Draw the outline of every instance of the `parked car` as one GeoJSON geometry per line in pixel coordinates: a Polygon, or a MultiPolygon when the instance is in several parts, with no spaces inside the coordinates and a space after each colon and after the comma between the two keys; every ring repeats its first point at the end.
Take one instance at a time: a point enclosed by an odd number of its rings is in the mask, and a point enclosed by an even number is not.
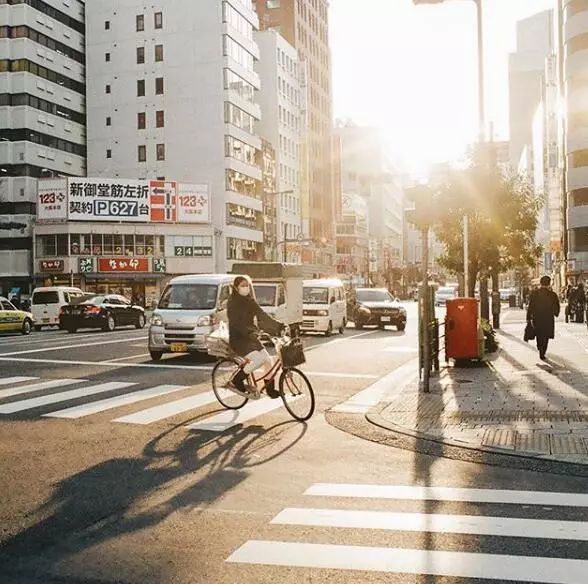
{"type": "Polygon", "coordinates": [[[28,335],[31,333],[34,323],[33,315],[29,312],[17,309],[6,297],[0,297],[0,332],[19,332],[24,335],[28,335]]]}
{"type": "Polygon", "coordinates": [[[457,290],[453,287],[439,287],[435,293],[435,305],[445,307],[447,300],[451,300],[457,298],[457,290]]]}
{"type": "Polygon", "coordinates": [[[63,286],[45,287],[35,288],[32,295],[32,303],[31,310],[35,322],[34,327],[38,332],[44,326],[52,326],[59,325],[60,310],[64,306],[78,299],[84,297],[84,292],[79,288],[63,286]]]}
{"type": "Polygon", "coordinates": [[[146,323],[145,310],[141,307],[133,304],[123,296],[110,294],[111,295],[93,294],[84,296],[61,308],[59,316],[59,322],[61,327],[72,333],[81,328],[100,328],[105,331],[112,331],[121,326],[134,326],[138,329],[142,329],[146,323]]]}
{"type": "Polygon", "coordinates": [[[383,329],[389,325],[396,326],[398,331],[404,331],[406,327],[407,315],[406,311],[399,301],[392,296],[385,288],[358,288],[355,293],[356,299],[353,317],[356,329],[361,329],[365,326],[376,325],[383,329]]]}

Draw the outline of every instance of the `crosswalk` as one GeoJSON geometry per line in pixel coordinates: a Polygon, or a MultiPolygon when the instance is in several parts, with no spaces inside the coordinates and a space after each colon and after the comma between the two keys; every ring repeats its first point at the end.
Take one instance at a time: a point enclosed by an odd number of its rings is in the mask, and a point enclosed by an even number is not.
{"type": "MultiPolygon", "coordinates": [[[[292,527],[293,532],[283,539],[248,540],[225,560],[229,564],[329,570],[337,573],[341,571],[362,571],[386,574],[395,574],[556,584],[586,584],[588,580],[588,559],[570,557],[570,551],[563,557],[555,557],[551,549],[554,541],[572,542],[588,542],[588,521],[535,518],[539,513],[563,509],[572,510],[576,517],[585,517],[588,510],[588,495],[583,493],[461,488],[408,485],[337,484],[322,483],[313,485],[303,494],[306,501],[337,499],[333,508],[306,506],[284,508],[270,522],[269,530],[276,526],[283,538],[284,526],[292,527]],[[460,546],[454,545],[448,550],[380,546],[350,545],[345,542],[345,535],[356,531],[375,534],[415,533],[502,538],[515,538],[525,542],[525,553],[536,542],[534,549],[551,550],[546,555],[520,555],[504,553],[483,553],[467,549],[456,551],[460,546]],[[508,505],[508,513],[516,516],[505,516],[496,509],[496,515],[475,514],[471,515],[404,512],[359,508],[342,508],[345,503],[356,506],[365,499],[379,506],[391,501],[421,503],[430,507],[431,502],[464,503],[471,505],[508,505]],[[317,528],[315,536],[311,528],[317,528]]],[[[279,582],[280,573],[272,572],[273,578],[279,582]]]]}
{"type": "Polygon", "coordinates": [[[59,379],[43,380],[37,377],[23,376],[0,378],[0,417],[27,413],[44,418],[71,420],[85,419],[94,415],[112,412],[112,423],[144,426],[171,419],[182,414],[190,414],[191,420],[198,414],[199,421],[185,424],[186,430],[200,430],[219,433],[277,410],[283,405],[280,399],[271,400],[267,398],[247,403],[241,410],[217,411],[221,408],[213,391],[193,386],[169,384],[141,387],[139,383],[120,381],[93,383],[86,379],[59,379]],[[157,400],[157,405],[151,405],[132,411],[117,412],[118,409],[129,408],[150,400],[157,400]],[[210,415],[199,411],[203,408],[210,410],[210,415]]]}

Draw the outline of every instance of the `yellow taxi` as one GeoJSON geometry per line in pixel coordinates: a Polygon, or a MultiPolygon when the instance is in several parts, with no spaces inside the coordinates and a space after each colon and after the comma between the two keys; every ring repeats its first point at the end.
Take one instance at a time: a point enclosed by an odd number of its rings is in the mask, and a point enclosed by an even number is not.
{"type": "Polygon", "coordinates": [[[0,333],[11,332],[19,332],[24,335],[29,335],[32,331],[34,319],[31,313],[17,309],[7,298],[0,296],[0,333]]]}

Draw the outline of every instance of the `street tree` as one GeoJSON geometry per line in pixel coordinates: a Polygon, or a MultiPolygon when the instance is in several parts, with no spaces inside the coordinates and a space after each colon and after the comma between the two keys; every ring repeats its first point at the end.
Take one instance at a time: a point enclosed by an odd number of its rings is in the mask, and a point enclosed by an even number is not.
{"type": "Polygon", "coordinates": [[[479,278],[483,317],[488,319],[487,287],[488,277],[492,277],[494,286],[498,287],[498,274],[514,268],[533,267],[541,253],[541,247],[536,244],[535,235],[538,223],[538,214],[544,199],[536,194],[531,184],[522,177],[500,172],[496,167],[490,168],[474,163],[469,169],[452,172],[446,182],[436,190],[435,202],[437,210],[434,228],[437,238],[445,245],[445,253],[440,259],[440,263],[449,271],[458,274],[464,272],[463,257],[463,219],[466,212],[469,218],[469,268],[470,276],[469,295],[473,297],[476,283],[479,278]]]}

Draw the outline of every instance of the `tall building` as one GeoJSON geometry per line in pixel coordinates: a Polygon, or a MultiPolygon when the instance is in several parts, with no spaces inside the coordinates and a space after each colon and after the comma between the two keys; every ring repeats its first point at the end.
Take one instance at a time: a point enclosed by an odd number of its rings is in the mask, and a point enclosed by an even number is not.
{"type": "Polygon", "coordinates": [[[42,177],[82,175],[86,172],[85,80],[85,3],[80,0],[65,2],[20,2],[3,0],[0,4],[0,293],[7,295],[28,295],[32,286],[34,273],[39,269],[33,265],[33,238],[32,233],[37,195],[37,180],[42,177]]]}
{"type": "Polygon", "coordinates": [[[260,76],[261,88],[258,94],[258,99],[262,112],[262,119],[255,125],[259,135],[273,144],[275,152],[276,172],[276,205],[278,217],[278,238],[286,248],[286,256],[290,263],[299,259],[295,246],[288,246],[285,242],[289,240],[296,240],[302,231],[300,183],[301,168],[301,136],[303,131],[300,74],[297,51],[277,31],[270,30],[256,33],[255,38],[260,50],[260,59],[256,67],[260,76]]]}
{"type": "Polygon", "coordinates": [[[565,124],[566,181],[567,193],[567,229],[568,275],[583,279],[588,275],[588,3],[578,0],[565,0],[560,3],[563,8],[562,21],[563,67],[565,94],[565,106],[567,113],[565,124]]]}
{"type": "Polygon", "coordinates": [[[358,194],[366,199],[369,216],[369,236],[371,240],[371,271],[376,275],[371,277],[374,282],[383,284],[385,280],[390,280],[392,271],[402,267],[403,245],[404,188],[401,181],[386,156],[377,129],[368,127],[359,127],[348,125],[336,127],[335,134],[339,139],[341,147],[341,175],[342,191],[345,195],[358,194]]]}
{"type": "Polygon", "coordinates": [[[517,22],[517,51],[510,54],[509,63],[509,115],[510,137],[510,157],[512,169],[517,169],[524,149],[532,144],[533,121],[535,112],[541,101],[542,95],[542,80],[544,76],[546,59],[555,52],[556,46],[554,20],[554,14],[552,10],[548,10],[517,22]]]}
{"type": "MultiPolygon", "coordinates": [[[[308,191],[302,193],[302,204],[303,230],[305,235],[317,239],[325,238],[332,241],[334,234],[334,200],[336,196],[332,168],[333,160],[331,152],[332,117],[331,72],[328,39],[328,0],[255,0],[256,7],[262,30],[271,29],[277,31],[293,46],[297,49],[304,76],[301,83],[306,91],[307,109],[308,135],[302,149],[302,153],[308,156],[308,191]]],[[[329,258],[325,255],[323,263],[332,262],[334,258],[329,258]]]]}
{"type": "Polygon", "coordinates": [[[87,8],[88,108],[88,175],[95,177],[119,177],[129,179],[151,179],[208,185],[211,203],[211,224],[197,233],[213,239],[214,266],[195,263],[192,269],[226,271],[235,260],[264,260],[264,240],[262,162],[262,142],[253,129],[262,114],[255,97],[261,83],[254,67],[260,52],[253,36],[259,22],[251,0],[194,1],[190,0],[154,0],[147,4],[142,0],[102,0],[89,3],[87,8]]]}

